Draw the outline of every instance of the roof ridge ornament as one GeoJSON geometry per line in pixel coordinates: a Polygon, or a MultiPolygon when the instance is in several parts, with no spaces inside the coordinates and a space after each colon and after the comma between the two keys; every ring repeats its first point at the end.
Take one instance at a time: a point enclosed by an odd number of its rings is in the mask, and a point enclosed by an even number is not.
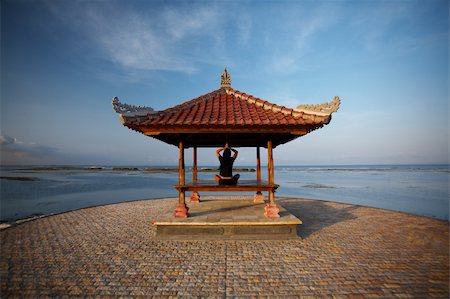
{"type": "Polygon", "coordinates": [[[303,105],[297,106],[294,110],[301,112],[303,112],[309,114],[316,114],[325,116],[330,115],[338,110],[340,105],[340,100],[338,96],[335,96],[333,100],[330,102],[314,105],[303,105]]]}
{"type": "Polygon", "coordinates": [[[120,102],[118,97],[114,97],[112,101],[113,108],[116,113],[127,116],[128,115],[138,116],[142,116],[155,113],[154,109],[150,107],[146,107],[131,105],[123,103],[120,102]]]}
{"type": "Polygon", "coordinates": [[[223,72],[221,76],[221,88],[230,88],[231,86],[231,78],[227,71],[226,67],[225,67],[223,72]]]}

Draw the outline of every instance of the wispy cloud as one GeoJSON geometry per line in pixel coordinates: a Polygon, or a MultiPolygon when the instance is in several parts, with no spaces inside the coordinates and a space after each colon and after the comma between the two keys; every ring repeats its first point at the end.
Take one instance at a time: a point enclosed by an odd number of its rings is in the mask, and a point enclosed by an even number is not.
{"type": "Polygon", "coordinates": [[[306,57],[314,47],[314,45],[323,32],[331,28],[337,21],[340,17],[337,7],[329,5],[322,5],[315,8],[306,8],[302,6],[296,8],[295,10],[291,11],[289,15],[294,15],[295,17],[288,18],[282,23],[287,27],[283,28],[285,39],[290,43],[284,44],[277,54],[272,56],[267,67],[269,71],[273,71],[280,74],[291,74],[299,71],[306,66],[306,57]]]}
{"type": "Polygon", "coordinates": [[[147,5],[148,10],[144,9],[138,10],[133,5],[127,6],[120,2],[108,1],[104,2],[49,2],[48,7],[61,23],[80,33],[89,49],[94,49],[96,58],[110,61],[121,67],[130,75],[140,71],[161,70],[194,73],[205,64],[223,67],[225,65],[238,65],[244,59],[242,50],[250,50],[267,55],[265,62],[267,71],[282,74],[292,74],[305,67],[304,56],[308,54],[322,32],[333,26],[339,17],[337,5],[323,5],[311,7],[305,4],[293,5],[292,9],[287,10],[275,5],[266,6],[262,9],[252,6],[200,2],[190,5],[179,5],[163,4],[147,5]],[[282,21],[276,23],[263,21],[275,13],[282,21]]]}
{"type": "Polygon", "coordinates": [[[108,1],[104,2],[83,3],[53,2],[49,3],[50,10],[63,23],[79,30],[90,45],[94,45],[104,59],[111,61],[122,67],[137,70],[164,70],[185,72],[190,73],[196,71],[195,62],[191,53],[193,49],[193,41],[200,39],[210,39],[214,43],[213,30],[217,30],[217,25],[220,20],[218,16],[220,12],[213,5],[196,7],[188,11],[182,7],[168,6],[162,8],[156,7],[149,11],[141,11],[108,1]],[[192,47],[187,50],[184,46],[192,47]]]}
{"type": "MultiPolygon", "coordinates": [[[[251,61],[259,66],[262,61],[266,72],[281,75],[288,75],[317,68],[336,62],[335,56],[348,57],[358,51],[364,59],[370,51],[383,48],[387,40],[390,47],[406,48],[414,42],[409,35],[394,31],[397,22],[414,21],[411,12],[415,5],[402,2],[381,2],[374,5],[363,2],[355,9],[350,9],[350,5],[340,2],[322,2],[318,5],[305,2],[294,3],[288,6],[267,3],[259,6],[254,4],[238,5],[226,2],[163,3],[150,1],[139,6],[111,0],[90,2],[52,1],[47,3],[50,10],[60,23],[71,28],[79,34],[85,41],[87,52],[97,59],[107,60],[122,68],[128,77],[144,77],[146,71],[161,70],[193,74],[206,65],[223,66],[242,65],[251,61]],[[337,54],[327,46],[346,50],[337,54]],[[256,62],[253,62],[253,57],[265,57],[256,62]],[[323,61],[327,55],[334,60],[323,61]],[[353,47],[348,47],[347,42],[354,43],[353,47]],[[344,37],[341,32],[348,32],[344,37]],[[276,15],[277,21],[272,20],[276,15]]],[[[83,43],[83,39],[74,43],[83,43]]]]}
{"type": "Polygon", "coordinates": [[[446,23],[439,25],[439,17],[436,13],[436,7],[442,5],[443,12],[448,10],[448,3],[435,1],[381,1],[360,10],[352,18],[350,24],[356,42],[355,47],[359,46],[364,53],[377,57],[377,55],[385,57],[393,54],[399,56],[403,56],[415,49],[420,48],[425,48],[437,46],[444,40],[448,40],[448,17],[446,23]],[[429,23],[429,26],[436,26],[432,31],[425,29],[424,22],[429,23]]]}
{"type": "Polygon", "coordinates": [[[325,6],[327,7],[320,7],[316,9],[311,11],[308,17],[302,18],[301,22],[297,24],[297,32],[295,36],[296,45],[298,49],[304,49],[310,46],[310,45],[319,34],[323,30],[327,29],[327,28],[332,26],[338,19],[338,15],[335,7],[325,6]]]}
{"type": "Polygon", "coordinates": [[[293,54],[294,53],[288,53],[284,55],[280,55],[279,57],[273,58],[270,65],[269,64],[270,69],[278,73],[283,73],[288,74],[293,73],[299,70],[301,63],[301,62],[298,56],[293,54]]]}
{"type": "Polygon", "coordinates": [[[252,19],[251,16],[246,13],[242,13],[240,17],[239,18],[238,17],[239,21],[237,24],[238,42],[242,45],[246,46],[249,42],[252,33],[253,25],[252,19]]]}
{"type": "Polygon", "coordinates": [[[367,10],[361,11],[351,19],[351,24],[363,47],[369,51],[376,51],[388,47],[400,42],[400,41],[407,36],[403,36],[399,39],[397,38],[386,43],[386,38],[391,35],[396,23],[407,21],[413,17],[412,12],[413,5],[403,2],[381,2],[377,5],[368,7],[367,10]]]}
{"type": "Polygon", "coordinates": [[[172,39],[172,41],[178,41],[187,38],[204,35],[209,35],[216,26],[218,21],[219,11],[215,6],[201,6],[186,13],[186,11],[178,8],[172,7],[166,8],[162,14],[161,17],[167,32],[172,39]]]}

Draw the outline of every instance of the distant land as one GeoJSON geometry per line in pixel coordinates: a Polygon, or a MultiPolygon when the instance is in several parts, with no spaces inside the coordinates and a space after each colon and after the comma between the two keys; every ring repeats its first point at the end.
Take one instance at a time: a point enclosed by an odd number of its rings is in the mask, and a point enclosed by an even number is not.
{"type": "MultiPolygon", "coordinates": [[[[15,168],[22,171],[59,171],[63,170],[76,171],[135,171],[158,172],[178,172],[178,167],[118,167],[96,166],[11,166],[1,166],[4,167],[8,167],[15,168]]],[[[198,167],[197,172],[218,172],[220,168],[208,167],[198,167]]],[[[253,168],[241,168],[237,167],[232,170],[243,172],[254,172],[257,171],[253,168]]],[[[186,169],[191,170],[193,167],[186,167],[186,169]]]]}

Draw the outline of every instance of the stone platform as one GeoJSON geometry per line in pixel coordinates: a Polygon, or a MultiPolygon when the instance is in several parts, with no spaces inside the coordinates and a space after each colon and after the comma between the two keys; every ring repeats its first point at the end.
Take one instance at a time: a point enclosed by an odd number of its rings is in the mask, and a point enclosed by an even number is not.
{"type": "Polygon", "coordinates": [[[209,197],[198,203],[192,203],[188,204],[190,217],[183,219],[173,217],[173,212],[167,213],[158,218],[154,224],[157,229],[156,235],[158,239],[183,240],[213,240],[218,239],[241,240],[283,240],[297,238],[297,225],[302,224],[301,220],[294,216],[281,206],[278,206],[280,218],[267,218],[263,215],[266,204],[262,203],[258,204],[253,203],[253,199],[245,198],[209,197]]]}
{"type": "Polygon", "coordinates": [[[296,227],[299,238],[288,240],[157,240],[156,227],[150,222],[172,212],[177,202],[176,198],[136,201],[83,209],[26,222],[0,231],[0,298],[7,298],[170,298],[410,298],[449,298],[449,222],[391,211],[339,203],[297,198],[277,198],[277,202],[304,223],[296,227]]]}

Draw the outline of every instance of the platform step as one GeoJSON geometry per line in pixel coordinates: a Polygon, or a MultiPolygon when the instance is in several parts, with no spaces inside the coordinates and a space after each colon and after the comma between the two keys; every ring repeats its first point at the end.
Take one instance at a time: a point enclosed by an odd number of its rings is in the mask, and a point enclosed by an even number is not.
{"type": "Polygon", "coordinates": [[[189,218],[183,219],[174,218],[172,214],[163,215],[153,223],[157,229],[157,238],[171,240],[280,240],[297,238],[297,226],[302,224],[301,220],[291,214],[281,206],[277,205],[280,210],[280,218],[268,218],[264,217],[264,209],[267,204],[261,203],[257,204],[253,203],[253,199],[233,201],[227,200],[207,200],[197,203],[189,205],[189,218]]]}

